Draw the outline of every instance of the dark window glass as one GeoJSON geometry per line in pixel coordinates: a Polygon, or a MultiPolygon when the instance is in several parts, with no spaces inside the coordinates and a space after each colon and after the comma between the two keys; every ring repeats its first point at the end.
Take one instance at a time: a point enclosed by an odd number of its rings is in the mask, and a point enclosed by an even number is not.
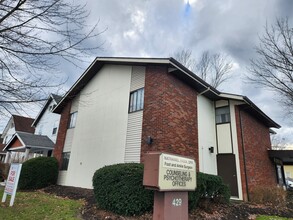
{"type": "Polygon", "coordinates": [[[216,109],[216,122],[217,124],[222,123],[226,123],[230,122],[230,111],[229,106],[225,106],[227,107],[221,107],[216,109]]]}
{"type": "Polygon", "coordinates": [[[62,159],[61,170],[67,170],[68,168],[69,161],[70,157],[70,152],[63,152],[62,155],[62,159]]]}
{"type": "Polygon", "coordinates": [[[130,99],[129,108],[129,112],[133,112],[138,111],[143,109],[144,103],[144,88],[143,88],[141,89],[140,89],[130,93],[130,99]]]}
{"type": "Polygon", "coordinates": [[[52,134],[55,135],[57,132],[57,127],[53,128],[52,134]]]}

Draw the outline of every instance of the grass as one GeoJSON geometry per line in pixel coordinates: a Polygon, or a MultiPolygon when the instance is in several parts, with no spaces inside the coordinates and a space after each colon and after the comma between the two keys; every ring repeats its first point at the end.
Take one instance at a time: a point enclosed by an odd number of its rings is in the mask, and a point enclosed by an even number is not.
{"type": "Polygon", "coordinates": [[[255,219],[258,220],[292,220],[292,218],[287,218],[275,216],[268,216],[262,215],[260,216],[259,216],[255,219]]]}
{"type": "MultiPolygon", "coordinates": [[[[18,191],[13,206],[9,207],[10,196],[7,196],[6,203],[0,203],[0,219],[8,219],[6,220],[15,219],[27,220],[36,219],[50,220],[61,219],[71,220],[82,219],[78,217],[80,208],[82,207],[83,203],[82,201],[79,201],[62,198],[39,191],[29,192],[22,192],[18,191]]],[[[0,200],[2,200],[3,192],[3,188],[0,188],[0,200]]]]}

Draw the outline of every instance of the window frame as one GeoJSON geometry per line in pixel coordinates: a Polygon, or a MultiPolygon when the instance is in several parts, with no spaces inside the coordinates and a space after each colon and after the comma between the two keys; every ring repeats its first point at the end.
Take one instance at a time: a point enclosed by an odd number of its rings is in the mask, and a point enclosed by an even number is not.
{"type": "Polygon", "coordinates": [[[68,124],[67,128],[70,129],[75,128],[76,124],[77,116],[77,111],[70,113],[68,124]]]}
{"type": "Polygon", "coordinates": [[[70,151],[68,152],[62,152],[61,159],[62,159],[61,161],[61,165],[60,170],[63,171],[67,171],[68,169],[69,162],[71,153],[70,151]],[[64,156],[67,155],[67,157],[64,156]]]}
{"type": "Polygon", "coordinates": [[[144,87],[130,92],[129,100],[128,113],[132,113],[140,111],[144,109],[144,87]]]}
{"type": "Polygon", "coordinates": [[[229,106],[224,106],[216,108],[215,111],[215,121],[217,125],[220,124],[224,124],[231,123],[231,115],[230,106],[228,105],[229,106]],[[217,114],[217,110],[219,110],[220,109],[228,109],[228,113],[222,114],[217,114]],[[227,114],[228,116],[228,120],[223,121],[222,119],[222,115],[225,115],[225,118],[227,114]],[[217,122],[217,116],[221,116],[221,121],[219,122],[217,122]]]}

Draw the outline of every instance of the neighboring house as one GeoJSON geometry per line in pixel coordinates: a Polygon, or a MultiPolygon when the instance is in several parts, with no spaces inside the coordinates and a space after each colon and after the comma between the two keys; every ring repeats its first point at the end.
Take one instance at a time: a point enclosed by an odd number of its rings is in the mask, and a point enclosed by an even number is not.
{"type": "Polygon", "coordinates": [[[277,180],[275,166],[269,158],[267,150],[271,148],[270,137],[270,128],[279,128],[280,126],[259,109],[254,103],[244,96],[222,93],[212,87],[174,59],[169,58],[97,58],[93,62],[62,99],[53,112],[61,114],[60,126],[53,154],[60,161],[60,169],[58,183],[62,185],[92,188],[92,178],[95,171],[106,165],[130,162],[143,162],[145,153],[153,151],[159,151],[183,155],[195,158],[198,171],[222,176],[225,182],[229,184],[234,199],[247,200],[250,193],[258,186],[277,186],[277,180]]]}
{"type": "Polygon", "coordinates": [[[3,140],[2,142],[3,146],[3,152],[2,150],[3,155],[5,154],[4,162],[6,163],[8,162],[19,161],[19,159],[24,157],[24,153],[22,152],[19,153],[15,152],[7,152],[5,148],[7,144],[15,134],[17,132],[24,132],[31,133],[33,134],[35,130],[31,125],[34,120],[33,118],[25,117],[17,115],[12,115],[4,129],[2,134],[1,137],[3,140]]]}
{"type": "Polygon", "coordinates": [[[59,95],[51,94],[38,115],[35,119],[24,120],[24,117],[18,116],[17,122],[22,117],[22,128],[26,129],[21,129],[17,126],[13,129],[12,125],[16,125],[19,123],[11,122],[9,120],[7,127],[9,127],[8,132],[6,132],[5,145],[4,150],[10,152],[7,157],[5,161],[10,162],[17,161],[22,162],[30,158],[38,156],[51,156],[53,148],[55,143],[59,125],[60,118],[59,114],[52,113],[52,110],[56,107],[57,103],[62,99],[59,95]]]}
{"type": "Polygon", "coordinates": [[[35,134],[38,135],[45,135],[49,138],[55,143],[56,141],[58,130],[60,119],[60,114],[53,113],[52,110],[56,107],[58,102],[62,99],[62,97],[54,94],[51,94],[36,118],[33,122],[32,125],[35,129],[35,134]]]}
{"type": "Polygon", "coordinates": [[[3,140],[2,144],[7,144],[12,137],[15,133],[17,131],[25,132],[30,133],[34,133],[35,131],[36,130],[32,127],[31,126],[34,120],[35,119],[27,117],[16,115],[12,115],[4,129],[4,130],[1,137],[3,140]]]}

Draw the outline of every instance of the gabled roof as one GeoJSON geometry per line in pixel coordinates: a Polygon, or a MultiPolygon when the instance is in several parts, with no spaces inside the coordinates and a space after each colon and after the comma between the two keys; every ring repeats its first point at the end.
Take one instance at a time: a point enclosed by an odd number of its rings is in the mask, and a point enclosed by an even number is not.
{"type": "Polygon", "coordinates": [[[240,105],[241,109],[249,113],[254,116],[260,120],[268,127],[280,128],[281,126],[274,121],[268,116],[259,108],[251,101],[248,97],[234,94],[224,93],[222,93],[218,96],[224,99],[228,99],[233,100],[243,101],[244,103],[240,105]]]}
{"type": "Polygon", "coordinates": [[[12,148],[19,150],[20,149],[28,148],[41,149],[52,149],[54,148],[54,144],[47,136],[41,135],[37,135],[29,133],[23,132],[16,132],[14,135],[6,145],[3,150],[9,150],[13,145],[18,138],[19,142],[20,140],[21,146],[18,146],[12,148]]]}
{"type": "Polygon", "coordinates": [[[99,71],[105,64],[128,65],[163,65],[168,66],[168,71],[197,90],[199,94],[201,94],[210,99],[215,101],[225,99],[232,99],[239,100],[243,101],[247,108],[245,110],[251,113],[262,121],[266,126],[271,127],[280,128],[280,126],[270,118],[263,112],[250,100],[244,96],[222,93],[213,87],[203,80],[172,57],[168,58],[141,58],[119,57],[97,57],[86,70],[69,90],[61,100],[53,111],[60,114],[65,105],[72,100],[87,84],[99,71]]]}
{"type": "Polygon", "coordinates": [[[55,101],[57,105],[61,100],[62,98],[63,97],[55,94],[50,94],[50,95],[47,100],[46,102],[39,113],[35,120],[33,121],[32,126],[35,127],[36,127],[36,126],[44,113],[52,101],[55,101]]]}
{"type": "Polygon", "coordinates": [[[13,120],[14,122],[15,130],[18,131],[32,133],[34,133],[35,130],[32,126],[31,128],[32,122],[35,120],[32,118],[30,118],[17,115],[12,115],[13,120]]]}

